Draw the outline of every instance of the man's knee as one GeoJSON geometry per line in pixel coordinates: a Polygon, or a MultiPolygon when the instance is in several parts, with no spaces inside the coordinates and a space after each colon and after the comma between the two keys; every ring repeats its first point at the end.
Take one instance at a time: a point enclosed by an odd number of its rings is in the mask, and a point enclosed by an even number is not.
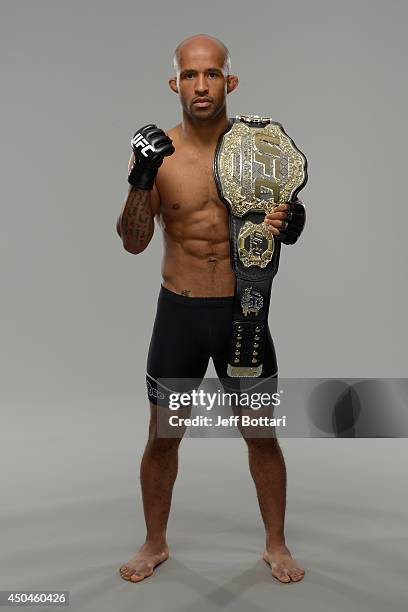
{"type": "Polygon", "coordinates": [[[178,447],[181,441],[182,436],[171,437],[163,436],[162,428],[159,421],[161,417],[160,407],[150,402],[150,417],[148,437],[147,447],[147,451],[153,454],[157,454],[162,455],[177,450],[178,447]]]}
{"type": "Polygon", "coordinates": [[[253,451],[260,452],[280,452],[280,447],[277,438],[273,437],[246,437],[244,434],[244,439],[248,447],[249,452],[253,451]]]}
{"type": "Polygon", "coordinates": [[[169,438],[149,437],[146,448],[147,451],[150,455],[163,457],[164,455],[169,454],[176,452],[180,444],[181,440],[180,438],[169,438]]]}

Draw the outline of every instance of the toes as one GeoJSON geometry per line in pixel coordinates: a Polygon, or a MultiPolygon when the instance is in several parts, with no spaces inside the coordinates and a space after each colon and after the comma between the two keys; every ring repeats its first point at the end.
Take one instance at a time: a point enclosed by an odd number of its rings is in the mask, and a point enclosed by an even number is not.
{"type": "Polygon", "coordinates": [[[304,576],[305,572],[304,568],[300,567],[297,567],[289,571],[289,574],[290,578],[294,581],[300,581],[304,576]]]}
{"type": "Polygon", "coordinates": [[[291,579],[287,571],[282,569],[283,570],[272,570],[272,575],[280,581],[285,583],[290,582],[291,579]]]}
{"type": "Polygon", "coordinates": [[[147,577],[151,576],[153,573],[153,568],[147,564],[142,565],[144,566],[138,569],[126,566],[122,566],[120,569],[120,574],[123,579],[134,582],[138,582],[143,580],[147,577]]]}
{"type": "Polygon", "coordinates": [[[138,573],[135,572],[130,578],[131,581],[133,582],[137,582],[141,581],[150,576],[153,574],[153,570],[151,573],[144,574],[138,573]]]}
{"type": "MultiPolygon", "coordinates": [[[[122,578],[126,580],[134,580],[133,578],[137,573],[136,569],[131,567],[126,566],[122,566],[119,571],[122,578]]],[[[139,579],[143,579],[141,576],[139,579]]]]}

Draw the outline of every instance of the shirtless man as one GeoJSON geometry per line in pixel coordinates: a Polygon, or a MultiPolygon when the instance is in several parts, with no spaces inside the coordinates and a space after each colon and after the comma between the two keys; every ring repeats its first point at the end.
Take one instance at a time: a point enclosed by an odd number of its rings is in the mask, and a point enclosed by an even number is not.
{"type": "MultiPolygon", "coordinates": [[[[235,277],[231,267],[227,208],[218,196],[213,174],[213,161],[218,138],[228,127],[226,96],[238,86],[238,78],[230,73],[229,52],[220,41],[205,35],[197,35],[184,40],[177,48],[174,56],[175,74],[169,81],[170,89],[178,95],[182,109],[182,122],[165,133],[153,124],[140,129],[132,140],[133,150],[129,163],[129,191],[117,223],[117,230],[126,251],[137,255],[145,250],[152,238],[155,217],[162,228],[165,249],[162,267],[163,279],[147,364],[147,381],[150,404],[149,436],[141,464],[141,484],[147,533],[145,542],[133,558],[120,567],[120,575],[125,580],[138,582],[153,574],[154,568],[169,557],[166,533],[173,487],[178,469],[178,448],[181,438],[161,438],[157,436],[157,411],[153,383],[160,377],[204,377],[210,355],[219,377],[227,377],[228,337],[231,327],[235,277]]],[[[261,513],[266,533],[266,545],[262,558],[270,565],[272,575],[281,582],[300,581],[304,575],[304,569],[292,556],[285,543],[284,522],[286,499],[286,470],[283,456],[276,438],[247,438],[249,466],[255,484],[261,513]]],[[[264,217],[273,234],[283,240],[289,223],[288,204],[283,204],[264,217]]],[[[265,376],[277,376],[277,366],[272,339],[269,332],[264,361],[265,376]]]]}

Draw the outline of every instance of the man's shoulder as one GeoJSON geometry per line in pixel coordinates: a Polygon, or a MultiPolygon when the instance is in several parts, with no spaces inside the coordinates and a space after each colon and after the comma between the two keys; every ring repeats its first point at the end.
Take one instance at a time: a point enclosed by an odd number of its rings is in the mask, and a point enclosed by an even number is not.
{"type": "Polygon", "coordinates": [[[177,124],[177,125],[165,131],[166,135],[173,139],[173,138],[177,138],[178,134],[179,135],[181,127],[181,124],[177,124]]]}

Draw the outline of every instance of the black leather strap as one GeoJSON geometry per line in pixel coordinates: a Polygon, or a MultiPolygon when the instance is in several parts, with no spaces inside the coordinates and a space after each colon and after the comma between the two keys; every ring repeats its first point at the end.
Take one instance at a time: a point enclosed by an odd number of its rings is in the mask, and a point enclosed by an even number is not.
{"type": "MultiPolygon", "coordinates": [[[[236,376],[260,376],[262,372],[263,356],[266,337],[272,282],[278,270],[280,254],[280,242],[276,240],[272,241],[274,245],[272,259],[264,269],[257,266],[244,267],[238,255],[238,238],[240,231],[247,222],[261,224],[265,216],[265,212],[251,212],[242,218],[229,214],[231,262],[236,277],[236,281],[229,363],[236,376]],[[245,368],[246,373],[240,369],[245,368]]],[[[263,242],[263,248],[266,248],[266,239],[260,236],[259,240],[263,242]]]]}

